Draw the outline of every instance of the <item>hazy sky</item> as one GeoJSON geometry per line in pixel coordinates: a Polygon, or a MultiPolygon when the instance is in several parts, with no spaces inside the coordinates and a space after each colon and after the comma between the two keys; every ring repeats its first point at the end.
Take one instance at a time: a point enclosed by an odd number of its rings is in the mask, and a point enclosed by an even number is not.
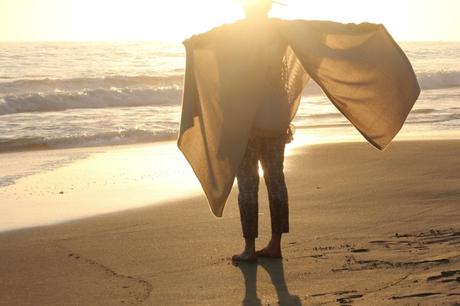
{"type": "MultiPolygon", "coordinates": [[[[0,41],[105,40],[181,40],[196,32],[204,31],[223,22],[230,22],[242,17],[242,10],[235,0],[0,0],[0,41]]],[[[370,22],[383,23],[397,40],[460,40],[460,0],[314,0],[285,0],[287,7],[275,6],[272,16],[290,19],[324,19],[345,22],[370,22]]]]}

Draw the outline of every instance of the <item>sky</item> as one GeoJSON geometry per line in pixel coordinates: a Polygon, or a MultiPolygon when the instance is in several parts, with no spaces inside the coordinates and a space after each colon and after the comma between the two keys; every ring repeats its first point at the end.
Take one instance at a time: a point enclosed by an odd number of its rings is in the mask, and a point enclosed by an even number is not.
{"type": "MultiPolygon", "coordinates": [[[[236,0],[0,0],[0,41],[123,41],[156,40],[181,41],[194,33],[203,32],[222,23],[228,23],[243,17],[242,9],[236,0]]],[[[394,37],[400,41],[460,41],[460,0],[314,0],[284,0],[287,6],[274,6],[271,16],[288,19],[308,19],[331,20],[341,22],[366,22],[383,23],[394,37]]]]}

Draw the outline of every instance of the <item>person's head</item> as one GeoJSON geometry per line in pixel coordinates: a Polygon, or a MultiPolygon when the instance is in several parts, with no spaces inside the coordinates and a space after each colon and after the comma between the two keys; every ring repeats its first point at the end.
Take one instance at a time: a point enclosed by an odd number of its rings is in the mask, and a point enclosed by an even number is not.
{"type": "Polygon", "coordinates": [[[243,0],[243,8],[247,19],[254,19],[267,18],[270,11],[271,11],[272,7],[272,0],[243,0]]]}

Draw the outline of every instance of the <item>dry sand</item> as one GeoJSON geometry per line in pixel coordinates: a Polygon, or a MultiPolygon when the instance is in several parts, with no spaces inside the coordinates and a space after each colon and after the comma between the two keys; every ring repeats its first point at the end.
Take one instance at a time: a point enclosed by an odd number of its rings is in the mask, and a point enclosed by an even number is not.
{"type": "MultiPolygon", "coordinates": [[[[231,265],[229,258],[243,247],[235,190],[229,200],[223,219],[213,218],[203,196],[166,205],[144,208],[52,226],[11,232],[0,235],[0,305],[278,305],[379,305],[460,304],[460,141],[439,141],[414,141],[394,142],[386,152],[378,152],[365,143],[326,144],[305,147],[286,159],[286,174],[290,197],[291,231],[283,240],[283,261],[260,260],[258,265],[231,265]]],[[[265,187],[261,182],[259,248],[269,239],[269,215],[265,187]]]]}

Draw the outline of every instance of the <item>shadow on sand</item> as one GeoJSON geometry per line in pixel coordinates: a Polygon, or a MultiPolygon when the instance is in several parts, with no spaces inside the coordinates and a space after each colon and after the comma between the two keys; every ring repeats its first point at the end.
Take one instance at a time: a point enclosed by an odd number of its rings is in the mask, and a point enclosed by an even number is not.
{"type": "Polygon", "coordinates": [[[245,296],[242,305],[245,306],[253,306],[262,305],[262,301],[257,294],[257,271],[259,265],[267,271],[276,290],[279,302],[279,305],[294,306],[301,305],[300,297],[290,294],[285,278],[284,272],[284,268],[282,259],[259,259],[258,264],[249,264],[245,263],[233,264],[240,269],[243,274],[245,283],[245,296]]]}

